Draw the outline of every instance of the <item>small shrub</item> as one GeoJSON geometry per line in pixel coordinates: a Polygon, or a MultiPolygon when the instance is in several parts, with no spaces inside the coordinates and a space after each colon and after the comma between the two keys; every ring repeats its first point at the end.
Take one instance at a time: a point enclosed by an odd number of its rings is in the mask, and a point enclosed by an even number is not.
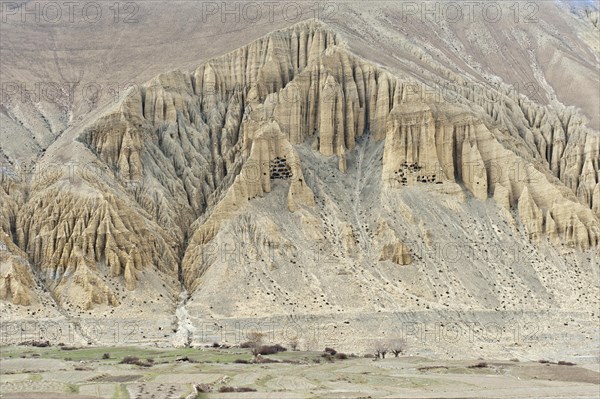
{"type": "Polygon", "coordinates": [[[487,368],[488,366],[489,365],[485,362],[480,362],[474,365],[469,366],[469,368],[487,368]]]}
{"type": "Polygon", "coordinates": [[[215,342],[213,342],[212,347],[214,348],[218,348],[220,347],[219,343],[215,342]]]}
{"type": "Polygon", "coordinates": [[[542,359],[543,360],[539,360],[539,363],[543,364],[547,364],[551,362],[550,361],[542,359]]]}
{"type": "Polygon", "coordinates": [[[102,355],[102,359],[110,359],[110,355],[109,353],[105,353],[102,355]]]}
{"type": "Polygon", "coordinates": [[[434,366],[426,366],[418,367],[417,370],[422,371],[426,371],[438,369],[448,369],[448,367],[444,366],[432,365],[434,366]]]}
{"type": "Polygon", "coordinates": [[[561,361],[563,360],[559,361],[558,360],[558,365],[572,366],[576,365],[575,363],[567,361],[561,361]]]}
{"type": "Polygon", "coordinates": [[[339,352],[337,353],[336,353],[335,357],[338,359],[343,360],[348,359],[348,357],[345,353],[341,353],[339,352]]]}
{"type": "Polygon", "coordinates": [[[124,364],[131,364],[143,367],[151,367],[153,363],[148,361],[153,359],[148,359],[147,361],[143,361],[138,358],[134,356],[127,356],[123,358],[123,360],[119,363],[124,364]]]}
{"type": "Polygon", "coordinates": [[[260,356],[261,357],[257,357],[256,362],[259,363],[280,363],[280,361],[260,356]]]}
{"type": "Polygon", "coordinates": [[[25,341],[18,344],[21,346],[26,346],[43,347],[47,347],[51,346],[49,341],[45,340],[47,341],[29,340],[31,341],[25,341]]]}
{"type": "Polygon", "coordinates": [[[251,362],[247,360],[243,359],[237,359],[233,361],[233,363],[244,364],[250,364],[251,362]]]}
{"type": "Polygon", "coordinates": [[[262,347],[258,348],[258,354],[263,355],[269,355],[277,353],[277,350],[274,348],[270,346],[260,346],[262,347]]]}
{"type": "Polygon", "coordinates": [[[141,360],[137,357],[133,356],[125,356],[120,363],[123,364],[135,364],[141,360]]]}
{"type": "Polygon", "coordinates": [[[337,351],[336,350],[332,348],[326,347],[324,350],[324,352],[329,353],[331,355],[336,355],[337,351]]]}
{"type": "Polygon", "coordinates": [[[326,360],[331,361],[333,361],[334,357],[329,353],[325,352],[327,353],[324,353],[320,356],[322,357],[326,360]]]}
{"type": "Polygon", "coordinates": [[[245,341],[247,342],[244,342],[240,344],[240,348],[245,348],[243,349],[251,348],[253,347],[253,343],[249,341],[245,341]]]}
{"type": "Polygon", "coordinates": [[[258,348],[257,352],[261,355],[268,355],[275,354],[275,353],[287,351],[287,348],[281,346],[281,345],[277,344],[275,345],[264,345],[258,348]]]}
{"type": "Polygon", "coordinates": [[[287,351],[287,348],[284,347],[279,344],[276,344],[272,346],[276,349],[277,349],[278,352],[283,352],[287,351]]]}
{"type": "Polygon", "coordinates": [[[177,363],[178,362],[181,362],[196,363],[197,361],[188,357],[189,356],[180,356],[176,358],[177,363]]]}
{"type": "Polygon", "coordinates": [[[519,359],[517,358],[513,358],[509,360],[512,362],[519,362],[519,359]]]}
{"type": "Polygon", "coordinates": [[[375,355],[373,354],[367,353],[369,354],[366,354],[362,357],[367,358],[375,358],[375,355]]]}
{"type": "Polygon", "coordinates": [[[229,386],[223,386],[219,388],[218,392],[222,393],[239,392],[256,392],[256,389],[248,387],[239,387],[237,388],[229,386]]]}
{"type": "Polygon", "coordinates": [[[253,388],[249,387],[238,387],[240,388],[236,388],[236,392],[256,392],[257,390],[253,388]]]}

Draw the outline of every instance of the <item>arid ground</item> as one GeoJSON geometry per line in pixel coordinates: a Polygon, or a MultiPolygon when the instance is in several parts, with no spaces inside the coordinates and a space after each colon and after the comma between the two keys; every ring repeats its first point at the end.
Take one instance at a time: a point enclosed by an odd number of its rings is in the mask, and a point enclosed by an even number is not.
{"type": "Polygon", "coordinates": [[[66,1],[0,1],[0,398],[130,398],[140,399],[218,397],[278,398],[475,397],[480,398],[599,397],[600,299],[600,30],[597,1],[311,1],[143,1],[77,3],[73,16],[66,1]],[[248,327],[270,333],[269,345],[281,344],[290,350],[258,357],[242,345],[248,327]],[[401,356],[372,359],[374,349],[403,338],[408,343],[401,356]],[[323,353],[330,346],[346,355],[323,353]]]}
{"type": "Polygon", "coordinates": [[[0,396],[4,399],[97,398],[167,399],[184,398],[192,392],[192,385],[197,384],[212,392],[200,394],[199,398],[455,398],[535,398],[542,397],[565,398],[597,398],[600,381],[599,366],[595,359],[576,365],[561,365],[556,362],[488,359],[479,359],[471,361],[442,361],[415,356],[386,357],[383,361],[351,354],[347,359],[329,358],[321,352],[289,351],[263,357],[272,361],[268,363],[242,363],[254,359],[248,349],[234,348],[222,349],[214,348],[161,349],[137,347],[91,348],[55,347],[45,348],[18,346],[10,346],[1,348],[0,396]],[[136,356],[142,365],[120,364],[125,356],[136,356]],[[255,392],[219,392],[223,387],[255,389],[255,392]]]}

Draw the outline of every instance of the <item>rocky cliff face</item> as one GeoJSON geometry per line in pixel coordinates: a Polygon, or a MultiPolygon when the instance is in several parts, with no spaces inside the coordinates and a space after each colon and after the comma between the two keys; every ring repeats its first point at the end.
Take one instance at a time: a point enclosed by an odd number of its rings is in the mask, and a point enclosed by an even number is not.
{"type": "Polygon", "coordinates": [[[493,101],[469,86],[454,88],[458,101],[449,102],[438,96],[414,96],[416,87],[435,93],[436,82],[395,74],[353,54],[328,27],[312,22],[275,32],[229,54],[208,61],[191,72],[168,72],[125,94],[119,102],[55,142],[40,162],[41,167],[29,182],[2,175],[2,240],[8,256],[3,258],[0,298],[21,306],[32,303],[35,274],[58,302],[88,309],[119,306],[126,298],[140,294],[143,283],[161,290],[172,300],[178,295],[177,279],[192,293],[198,314],[256,315],[267,300],[273,312],[315,313],[351,309],[370,311],[384,307],[517,307],[527,301],[533,307],[597,306],[591,285],[579,286],[575,297],[561,297],[553,278],[579,282],[594,271],[586,255],[597,251],[600,235],[600,141],[598,133],[586,127],[574,109],[556,109],[499,91],[493,101]],[[480,255],[492,247],[504,254],[525,247],[536,255],[524,263],[505,264],[467,255],[460,271],[446,255],[436,259],[436,246],[455,238],[474,243],[470,249],[480,255]],[[255,296],[242,292],[226,292],[228,284],[247,285],[255,296]],[[578,254],[576,266],[561,255],[565,250],[578,254]],[[391,285],[379,293],[366,288],[372,284],[391,285]],[[330,299],[325,306],[312,299],[318,293],[330,299]],[[575,266],[583,273],[571,275],[575,266]]]}

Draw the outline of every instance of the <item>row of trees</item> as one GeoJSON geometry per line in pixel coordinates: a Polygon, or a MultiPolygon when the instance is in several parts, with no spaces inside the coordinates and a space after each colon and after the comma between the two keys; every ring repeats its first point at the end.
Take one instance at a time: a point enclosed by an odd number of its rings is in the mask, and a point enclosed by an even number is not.
{"type": "MultiPolygon", "coordinates": [[[[407,346],[406,341],[400,338],[398,339],[394,339],[377,341],[374,345],[373,350],[375,358],[385,359],[386,355],[390,353],[397,357],[406,352],[407,346]]],[[[249,348],[255,357],[261,354],[271,354],[267,352],[275,353],[279,351],[283,351],[287,350],[279,345],[267,346],[263,344],[265,333],[253,332],[248,335],[248,341],[241,345],[242,347],[249,348]]],[[[296,350],[299,342],[296,341],[292,343],[291,342],[292,350],[296,350]]]]}
{"type": "Polygon", "coordinates": [[[374,354],[376,358],[386,359],[385,357],[388,353],[392,353],[396,357],[406,352],[407,345],[405,339],[391,339],[393,340],[381,341],[376,341],[374,348],[374,354]]]}

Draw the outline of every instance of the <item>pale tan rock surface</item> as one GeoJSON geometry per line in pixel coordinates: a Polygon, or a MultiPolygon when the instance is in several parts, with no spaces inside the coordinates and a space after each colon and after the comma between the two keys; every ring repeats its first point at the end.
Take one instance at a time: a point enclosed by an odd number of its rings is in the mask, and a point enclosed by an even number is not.
{"type": "Polygon", "coordinates": [[[32,304],[34,294],[32,291],[35,286],[35,282],[31,272],[29,263],[26,258],[26,255],[15,245],[12,242],[5,232],[1,232],[1,242],[3,254],[1,260],[0,299],[19,305],[27,306],[32,304]]]}
{"type": "Polygon", "coordinates": [[[348,33],[311,20],[273,33],[185,71],[164,72],[66,130],[47,148],[29,182],[3,174],[1,195],[3,239],[11,254],[3,266],[0,293],[4,301],[23,306],[35,301],[35,276],[60,306],[95,312],[126,312],[131,301],[156,301],[151,308],[173,315],[180,292],[187,312],[184,343],[200,340],[193,326],[211,319],[251,318],[260,316],[363,314],[384,311],[446,309],[496,311],[527,309],[576,309],[585,313],[599,305],[596,265],[592,259],[600,239],[599,137],[576,109],[554,104],[543,105],[523,95],[515,96],[503,82],[491,101],[480,83],[423,55],[427,48],[405,47],[430,68],[387,68],[364,57],[360,44],[353,48],[341,39],[348,33]],[[415,95],[415,87],[433,94],[442,81],[453,82],[454,101],[438,96],[415,95]]]}

